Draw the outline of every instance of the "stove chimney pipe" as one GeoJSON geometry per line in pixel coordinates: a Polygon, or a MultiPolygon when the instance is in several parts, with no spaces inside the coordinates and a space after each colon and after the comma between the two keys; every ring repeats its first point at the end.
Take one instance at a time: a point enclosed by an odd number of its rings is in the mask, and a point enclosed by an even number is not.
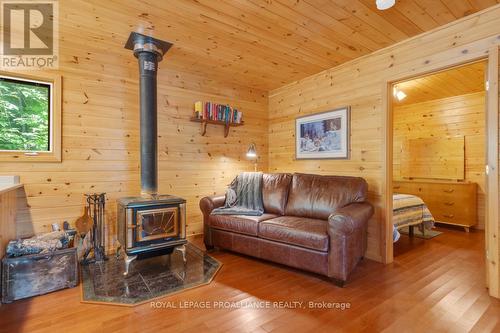
{"type": "Polygon", "coordinates": [[[140,144],[141,166],[141,195],[148,196],[153,196],[157,194],[158,186],[157,143],[157,73],[158,63],[162,60],[163,56],[173,44],[138,33],[132,32],[129,37],[124,48],[132,50],[139,63],[140,79],[140,144]]]}

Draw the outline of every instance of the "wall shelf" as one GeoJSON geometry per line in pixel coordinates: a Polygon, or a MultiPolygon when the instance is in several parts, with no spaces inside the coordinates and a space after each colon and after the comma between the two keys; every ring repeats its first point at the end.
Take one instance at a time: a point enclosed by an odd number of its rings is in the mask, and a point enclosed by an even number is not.
{"type": "Polygon", "coordinates": [[[206,130],[207,124],[211,124],[224,126],[224,137],[227,137],[229,133],[229,128],[232,127],[236,127],[244,125],[244,122],[238,123],[227,122],[223,121],[205,119],[201,119],[193,117],[189,121],[201,123],[201,134],[203,137],[206,133],[206,130]]]}

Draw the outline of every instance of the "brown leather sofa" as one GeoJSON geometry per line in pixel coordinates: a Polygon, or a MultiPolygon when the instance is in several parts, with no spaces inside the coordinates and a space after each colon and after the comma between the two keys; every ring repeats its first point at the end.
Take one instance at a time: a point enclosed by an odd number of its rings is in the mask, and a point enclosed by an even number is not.
{"type": "Polygon", "coordinates": [[[366,251],[367,241],[367,222],[373,214],[373,206],[366,201],[367,183],[363,178],[304,174],[263,174],[263,200],[265,213],[260,216],[211,215],[212,209],[223,206],[225,199],[224,195],[201,198],[200,205],[204,218],[204,241],[208,250],[216,247],[237,252],[320,274],[330,278],[340,286],[344,284],[355,267],[366,251]]]}

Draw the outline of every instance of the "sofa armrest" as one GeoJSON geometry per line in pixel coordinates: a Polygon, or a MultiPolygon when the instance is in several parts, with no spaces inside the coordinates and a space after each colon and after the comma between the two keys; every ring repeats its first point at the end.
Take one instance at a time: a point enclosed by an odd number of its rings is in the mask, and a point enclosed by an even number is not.
{"type": "Polygon", "coordinates": [[[203,197],[200,201],[199,205],[202,212],[204,216],[208,216],[215,208],[218,208],[223,206],[225,202],[225,195],[214,195],[216,196],[211,196],[203,197]]]}
{"type": "Polygon", "coordinates": [[[209,222],[209,218],[211,213],[215,208],[222,207],[225,202],[225,195],[218,195],[214,196],[210,196],[202,198],[199,203],[200,209],[203,215],[204,242],[207,250],[212,248],[213,246],[211,232],[209,222]]]}
{"type": "Polygon", "coordinates": [[[329,234],[334,234],[346,236],[350,235],[356,231],[354,230],[366,227],[367,222],[374,212],[373,206],[368,203],[365,202],[361,203],[352,203],[338,210],[330,215],[328,219],[329,223],[328,230],[329,234]]]}
{"type": "Polygon", "coordinates": [[[352,203],[338,210],[329,216],[328,223],[328,231],[330,242],[330,247],[328,257],[328,276],[338,281],[346,282],[359,261],[365,254],[367,246],[367,223],[369,219],[373,214],[374,210],[371,204],[367,203],[352,203]]]}

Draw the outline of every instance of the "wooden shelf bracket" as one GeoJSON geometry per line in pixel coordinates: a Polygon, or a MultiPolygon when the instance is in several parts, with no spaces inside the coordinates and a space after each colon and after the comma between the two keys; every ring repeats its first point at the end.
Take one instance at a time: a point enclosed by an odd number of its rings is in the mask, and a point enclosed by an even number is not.
{"type": "Polygon", "coordinates": [[[235,127],[244,125],[244,122],[239,123],[235,123],[213,120],[202,119],[196,118],[195,119],[194,117],[189,120],[193,122],[197,122],[201,123],[201,136],[205,136],[207,129],[207,124],[211,124],[224,126],[224,136],[225,138],[229,135],[230,127],[235,127]]]}

